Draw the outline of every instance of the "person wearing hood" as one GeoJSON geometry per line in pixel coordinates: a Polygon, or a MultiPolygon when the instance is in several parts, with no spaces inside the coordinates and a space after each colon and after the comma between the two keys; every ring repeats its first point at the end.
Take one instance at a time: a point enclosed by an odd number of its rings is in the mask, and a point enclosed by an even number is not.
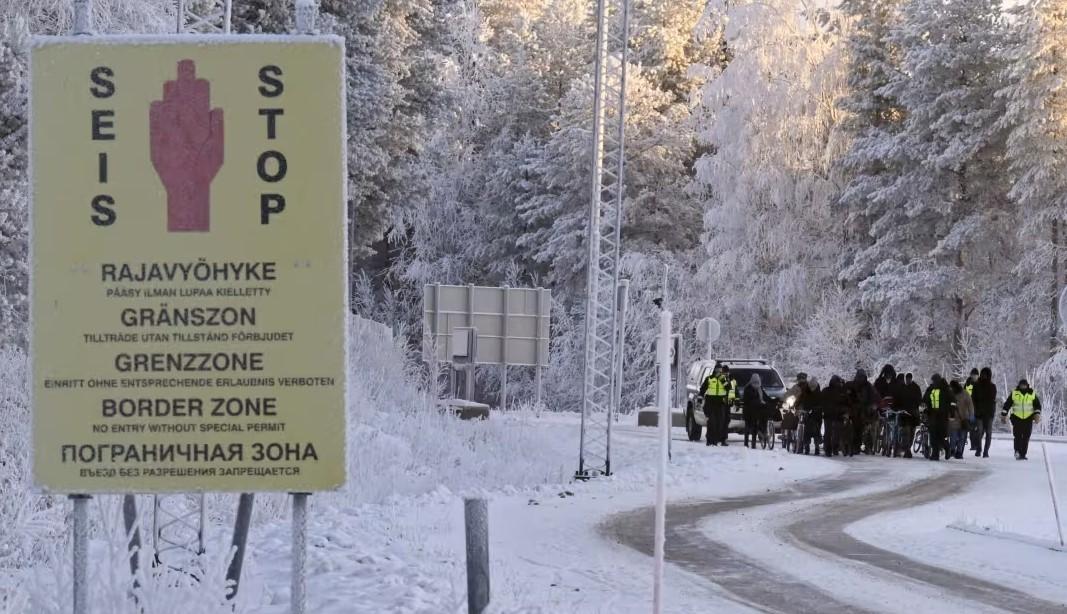
{"type": "MultiPolygon", "coordinates": [[[[970,449],[973,453],[978,450],[980,445],[980,438],[977,420],[973,418],[969,427],[970,443],[970,449]]],[[[979,369],[973,368],[963,386],[963,388],[969,396],[973,399],[974,387],[980,375],[979,369]]]]}
{"type": "MultiPolygon", "coordinates": [[[[891,401],[891,407],[896,410],[900,411],[909,412],[906,407],[907,401],[907,387],[905,374],[899,371],[889,389],[889,397],[891,401]]],[[[907,433],[908,429],[911,424],[910,413],[904,413],[899,416],[899,436],[901,440],[907,440],[907,433]]],[[[901,447],[903,452],[906,457],[910,457],[910,444],[903,445],[903,441],[901,447]]]]}
{"type": "Polygon", "coordinates": [[[967,436],[970,431],[970,425],[974,419],[974,407],[971,397],[964,388],[957,380],[953,380],[950,385],[956,400],[954,411],[950,411],[950,421],[949,425],[950,443],[949,452],[955,459],[962,459],[967,436]]]}
{"type": "MultiPolygon", "coordinates": [[[[955,401],[952,391],[943,377],[935,373],[931,378],[931,383],[924,396],[924,401],[928,418],[930,445],[930,461],[940,461],[940,453],[945,444],[950,410],[955,401]]],[[[947,459],[950,455],[949,450],[945,449],[947,459]]]]}
{"type": "Polygon", "coordinates": [[[878,394],[879,398],[884,398],[892,396],[891,390],[896,380],[897,375],[894,366],[886,363],[883,367],[877,379],[874,384],[875,389],[878,394]]]}
{"type": "Polygon", "coordinates": [[[804,425],[805,440],[800,443],[806,455],[810,452],[811,443],[814,442],[816,456],[820,455],[820,448],[823,444],[822,425],[823,420],[821,403],[822,393],[820,385],[815,376],[808,379],[807,389],[800,400],[802,408],[806,413],[806,419],[804,425]]]}
{"type": "Polygon", "coordinates": [[[920,407],[923,402],[923,391],[919,385],[914,379],[913,373],[909,372],[904,375],[904,385],[900,400],[897,401],[898,407],[906,411],[907,415],[903,417],[902,424],[904,429],[905,451],[904,458],[912,458],[912,446],[914,439],[915,430],[920,422],[920,407]]]}
{"type": "Polygon", "coordinates": [[[1041,402],[1026,379],[1021,379],[1016,387],[1004,402],[1002,409],[1002,421],[1006,420],[1010,409],[1014,443],[1015,455],[1017,460],[1027,460],[1028,447],[1034,423],[1039,423],[1041,414],[1041,402]]]}
{"type": "Polygon", "coordinates": [[[757,374],[753,374],[744,390],[742,395],[743,417],[745,424],[744,445],[748,447],[750,434],[752,439],[751,447],[755,449],[761,432],[760,428],[764,418],[769,400],[762,388],[761,377],[757,374]]]}
{"type": "Polygon", "coordinates": [[[852,418],[853,428],[853,449],[858,451],[861,443],[866,446],[865,453],[873,454],[872,441],[864,442],[864,435],[868,424],[877,410],[878,394],[876,389],[869,381],[865,370],[861,368],[857,370],[849,388],[852,405],[850,414],[852,418]]]}
{"type": "Polygon", "coordinates": [[[992,370],[988,367],[984,367],[973,386],[972,400],[974,405],[977,443],[975,447],[975,457],[988,458],[994,417],[996,413],[996,406],[997,388],[992,379],[992,370]],[[984,448],[980,445],[984,435],[984,448]]]}
{"type": "Polygon", "coordinates": [[[836,456],[841,450],[841,440],[844,420],[846,415],[848,402],[844,385],[840,377],[835,375],[830,378],[827,388],[823,390],[820,396],[820,403],[826,427],[826,437],[824,449],[826,457],[836,456]]]}

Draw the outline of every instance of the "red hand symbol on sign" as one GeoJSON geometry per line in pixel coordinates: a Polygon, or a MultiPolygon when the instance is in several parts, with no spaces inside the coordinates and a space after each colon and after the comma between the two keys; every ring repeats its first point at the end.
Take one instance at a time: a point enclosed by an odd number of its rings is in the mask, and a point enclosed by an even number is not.
{"type": "Polygon", "coordinates": [[[177,66],[178,79],[164,82],[162,100],[152,102],[150,108],[150,134],[152,162],[167,192],[167,217],[168,231],[208,231],[210,220],[210,185],[223,163],[224,140],[222,108],[210,109],[210,86],[207,80],[196,78],[195,65],[192,60],[181,60],[177,66]]]}

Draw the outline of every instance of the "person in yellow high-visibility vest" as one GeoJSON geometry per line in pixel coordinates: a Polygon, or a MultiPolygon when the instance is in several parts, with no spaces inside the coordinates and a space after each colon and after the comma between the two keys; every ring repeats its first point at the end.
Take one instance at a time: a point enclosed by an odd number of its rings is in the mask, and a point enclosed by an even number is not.
{"type": "Polygon", "coordinates": [[[723,421],[721,433],[722,434],[721,445],[726,446],[729,432],[729,425],[731,421],[731,411],[737,401],[738,386],[736,380],[731,377],[730,369],[729,365],[724,364],[722,367],[723,376],[728,382],[727,403],[726,410],[723,414],[723,421]]]}
{"type": "Polygon", "coordinates": [[[716,365],[711,373],[703,382],[700,389],[700,393],[703,397],[703,406],[707,424],[707,445],[726,445],[725,441],[726,435],[723,431],[725,425],[724,412],[728,418],[727,399],[731,392],[729,384],[719,365],[716,365]]]}
{"type": "Polygon", "coordinates": [[[1018,385],[1006,399],[1002,408],[1002,421],[1006,421],[1010,410],[1014,442],[1015,456],[1017,460],[1027,460],[1028,446],[1034,423],[1040,422],[1041,408],[1040,400],[1030,386],[1026,379],[1021,379],[1018,385]]]}
{"type": "Polygon", "coordinates": [[[945,449],[946,459],[950,457],[950,453],[947,447],[945,439],[947,434],[949,413],[952,406],[955,402],[954,394],[945,379],[940,374],[934,374],[931,378],[931,383],[924,396],[924,403],[927,411],[930,443],[930,455],[929,460],[936,461],[940,460],[940,450],[945,449]]]}

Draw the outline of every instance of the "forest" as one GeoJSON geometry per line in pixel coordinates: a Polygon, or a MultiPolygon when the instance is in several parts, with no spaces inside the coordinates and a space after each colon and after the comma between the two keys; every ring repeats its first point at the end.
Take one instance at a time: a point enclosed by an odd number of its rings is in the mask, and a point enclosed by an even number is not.
{"type": "MultiPolygon", "coordinates": [[[[631,317],[627,327],[623,412],[650,402],[657,298],[662,297],[694,354],[699,353],[692,324],[711,315],[723,324],[717,353],[772,358],[785,375],[801,369],[822,377],[892,363],[924,380],[934,372],[956,376],[989,365],[1003,390],[1030,376],[1049,409],[1043,429],[1063,433],[1067,359],[1056,303],[1067,273],[1067,0],[1039,0],[1006,6],[993,0],[842,0],[838,5],[790,0],[634,0],[628,94],[623,276],[631,280],[631,317]]],[[[584,0],[321,0],[318,28],[346,38],[351,287],[354,311],[408,337],[413,353],[420,347],[424,283],[530,286],[552,289],[552,364],[545,378],[547,407],[557,411],[580,408],[593,85],[594,4],[584,0]]],[[[70,32],[71,6],[62,0],[29,0],[0,6],[0,344],[25,348],[28,334],[28,60],[30,36],[70,32]]],[[[165,33],[174,27],[174,3],[167,0],[95,0],[97,33],[165,33]]],[[[234,0],[234,33],[291,32],[291,1],[234,0]]],[[[516,368],[509,391],[518,399],[530,397],[531,375],[516,368]]],[[[499,373],[483,369],[479,394],[494,400],[499,373]]]]}

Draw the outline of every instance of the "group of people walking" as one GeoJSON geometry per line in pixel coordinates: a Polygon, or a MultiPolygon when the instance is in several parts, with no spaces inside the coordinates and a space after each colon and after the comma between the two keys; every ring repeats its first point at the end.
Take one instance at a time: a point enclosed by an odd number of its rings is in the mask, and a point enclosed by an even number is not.
{"type": "MultiPolygon", "coordinates": [[[[756,446],[758,434],[763,434],[767,421],[780,412],[783,430],[803,433],[802,441],[797,441],[798,452],[850,456],[860,453],[873,454],[876,447],[879,422],[892,412],[898,418],[902,444],[897,449],[883,453],[911,457],[916,430],[924,421],[928,430],[930,460],[963,458],[968,441],[974,456],[988,458],[999,397],[991,368],[973,369],[963,384],[934,373],[924,391],[911,373],[898,373],[892,365],[886,364],[874,382],[870,382],[865,371],[860,368],[849,382],[834,374],[824,389],[814,377],[799,373],[784,398],[793,400],[783,408],[764,392],[758,374],[738,390],[725,365],[708,376],[700,389],[708,422],[708,445],[726,445],[730,405],[740,402],[745,423],[745,445],[756,446]]],[[[1022,379],[1001,405],[1001,421],[1011,420],[1016,460],[1026,460],[1033,424],[1040,421],[1041,402],[1027,381],[1022,379]]]]}

